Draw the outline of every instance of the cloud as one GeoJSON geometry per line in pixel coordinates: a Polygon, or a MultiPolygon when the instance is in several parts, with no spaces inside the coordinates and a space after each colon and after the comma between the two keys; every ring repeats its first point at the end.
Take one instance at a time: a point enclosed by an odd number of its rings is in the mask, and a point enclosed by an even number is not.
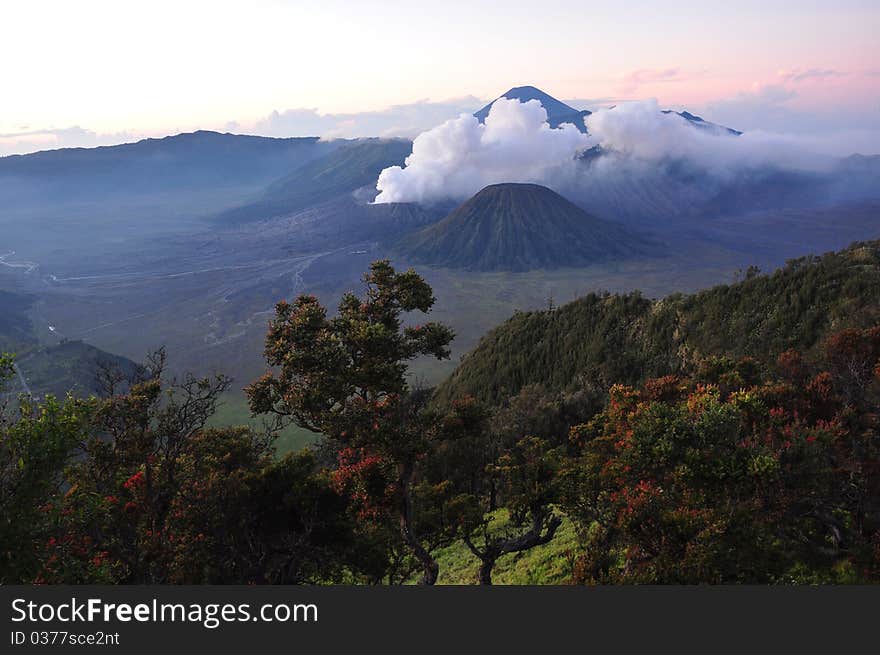
{"type": "MultiPolygon", "coordinates": [[[[204,129],[220,129],[227,132],[253,134],[272,137],[317,136],[327,138],[380,137],[404,136],[410,138],[463,112],[472,112],[486,101],[471,95],[444,101],[425,100],[392,106],[382,110],[346,113],[321,113],[315,108],[299,108],[275,111],[256,121],[230,120],[219,126],[200,126],[204,129]]],[[[172,133],[166,131],[147,134],[128,132],[102,133],[77,126],[65,128],[31,128],[23,125],[15,131],[0,133],[0,156],[71,147],[91,147],[129,142],[148,136],[166,136],[172,133]]]]}
{"type": "Polygon", "coordinates": [[[483,125],[473,115],[463,114],[419,135],[414,141],[412,154],[406,159],[405,168],[395,166],[382,170],[376,185],[379,192],[376,202],[417,202],[426,204],[466,198],[489,184],[504,182],[531,182],[557,186],[575,171],[575,154],[589,145],[589,138],[569,123],[554,129],[549,126],[545,109],[536,99],[526,102],[501,98],[493,104],[483,125]]]}
{"type": "Polygon", "coordinates": [[[427,129],[464,112],[472,112],[485,102],[473,96],[465,97],[443,101],[422,100],[417,102],[392,106],[382,110],[352,113],[320,113],[316,108],[297,108],[273,112],[255,123],[251,132],[259,135],[284,137],[291,136],[319,136],[327,138],[345,137],[382,136],[386,137],[397,136],[412,137],[427,129]]]}
{"type": "MultiPolygon", "coordinates": [[[[864,181],[844,179],[834,175],[840,157],[855,152],[870,154],[878,152],[880,133],[833,132],[804,135],[755,130],[736,136],[724,131],[697,128],[676,113],[663,114],[655,101],[624,103],[612,109],[600,110],[587,118],[586,124],[604,155],[590,159],[571,185],[560,191],[597,215],[627,219],[652,219],[719,211],[718,199],[724,197],[723,189],[733,190],[730,198],[748,198],[738,190],[752,189],[755,181],[789,179],[814,180],[813,173],[830,173],[825,179],[834,180],[832,188],[815,187],[817,195],[811,201],[820,202],[876,196],[876,190],[870,192],[864,181]],[[795,173],[794,178],[776,176],[778,172],[795,173]]],[[[815,188],[810,183],[796,192],[806,194],[815,188]]],[[[784,183],[779,197],[785,197],[784,183]]]]}
{"type": "Polygon", "coordinates": [[[768,129],[780,131],[789,131],[798,111],[790,107],[788,103],[798,97],[797,91],[781,84],[767,84],[765,85],[755,85],[751,90],[738,93],[733,96],[708,103],[702,111],[711,116],[713,120],[723,123],[740,130],[768,129]]]}
{"type": "MultiPolygon", "coordinates": [[[[424,204],[463,200],[490,184],[508,182],[539,183],[582,200],[631,178],[652,179],[660,195],[677,194],[662,187],[674,177],[679,185],[689,175],[699,176],[706,188],[737,179],[742,173],[779,170],[816,172],[830,170],[838,156],[858,151],[871,155],[873,146],[864,146],[869,135],[856,132],[819,134],[804,136],[755,130],[736,137],[725,130],[700,128],[676,113],[664,113],[655,100],[624,103],[613,108],[601,109],[586,118],[587,136],[568,124],[552,130],[546,121],[546,113],[540,103],[502,99],[494,104],[483,126],[472,115],[462,115],[418,136],[404,167],[395,166],[383,170],[375,184],[379,192],[376,202],[416,202],[424,204]],[[604,156],[579,161],[578,153],[597,145],[604,156]],[[661,179],[669,171],[672,178],[661,179]]],[[[784,103],[789,93],[775,88],[762,88],[759,93],[771,101],[784,103]]],[[[692,192],[682,186],[681,194],[692,192]]]]}
{"type": "Polygon", "coordinates": [[[784,82],[797,84],[805,81],[831,79],[845,77],[849,74],[847,72],[830,69],[822,69],[812,68],[812,69],[793,71],[780,71],[780,77],[784,82]]]}
{"type": "Polygon", "coordinates": [[[594,111],[599,108],[612,106],[622,102],[630,101],[632,98],[619,95],[589,98],[577,98],[563,99],[562,102],[576,109],[582,110],[583,109],[594,111]]]}
{"type": "Polygon", "coordinates": [[[65,128],[33,129],[26,128],[21,131],[0,133],[0,156],[15,154],[20,154],[42,150],[79,147],[92,147],[115,144],[134,140],[134,136],[128,132],[120,132],[109,134],[102,134],[76,126],[65,128]]]}
{"type": "Polygon", "coordinates": [[[656,84],[684,82],[703,77],[707,72],[706,70],[696,71],[683,71],[677,68],[667,68],[665,69],[642,69],[631,72],[623,77],[618,86],[619,93],[626,95],[634,93],[643,87],[656,84]]]}
{"type": "Polygon", "coordinates": [[[801,81],[794,81],[793,74],[783,73],[793,81],[783,84],[756,85],[752,90],[707,103],[695,109],[711,120],[748,132],[759,130],[803,135],[807,138],[818,138],[827,142],[837,138],[840,144],[838,150],[842,155],[847,144],[853,144],[853,151],[876,153],[880,130],[880,117],[869,93],[862,103],[844,100],[837,94],[820,87],[809,91],[803,87],[810,81],[822,84],[837,77],[812,75],[809,70],[799,74],[801,81]],[[857,132],[868,134],[868,140],[862,144],[854,143],[851,136],[857,132]]]}
{"type": "Polygon", "coordinates": [[[674,113],[663,113],[656,101],[642,101],[621,104],[612,109],[599,110],[585,120],[590,133],[603,150],[615,153],[628,159],[651,163],[684,162],[693,168],[718,177],[749,168],[773,167],[794,170],[815,170],[825,168],[831,164],[819,140],[760,131],[747,132],[739,137],[720,130],[697,129],[682,117],[674,113]]]}

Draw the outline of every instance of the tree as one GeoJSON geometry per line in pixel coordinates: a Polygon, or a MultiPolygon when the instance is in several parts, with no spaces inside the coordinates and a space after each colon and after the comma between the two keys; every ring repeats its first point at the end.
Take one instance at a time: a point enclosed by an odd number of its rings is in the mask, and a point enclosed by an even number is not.
{"type": "Polygon", "coordinates": [[[871,378],[879,360],[872,329],[834,335],[827,341],[827,358],[816,368],[792,351],[783,353],[777,365],[784,377],[757,374],[772,367],[751,361],[712,360],[699,369],[707,378],[688,379],[669,376],[649,381],[641,388],[614,386],[606,410],[589,423],[573,428],[571,437],[582,453],[567,469],[565,511],[578,522],[586,539],[575,577],[580,582],[693,583],[853,582],[875,580],[880,572],[880,479],[876,380],[871,378]]]}
{"type": "Polygon", "coordinates": [[[42,541],[34,549],[40,570],[22,580],[55,583],[138,583],[204,584],[315,583],[381,575],[384,565],[376,545],[358,529],[347,499],[336,491],[333,479],[310,452],[274,460],[270,436],[245,427],[211,428],[205,426],[229,382],[225,377],[166,379],[164,352],[158,352],[133,380],[125,381],[111,373],[104,377],[113,393],[107,398],[90,400],[90,412],[79,436],[77,456],[64,473],[64,493],[56,492],[44,506],[42,541]]]}
{"type": "Polygon", "coordinates": [[[422,568],[424,584],[434,584],[439,568],[430,551],[443,531],[442,525],[427,535],[420,531],[416,503],[420,490],[417,485],[417,468],[436,433],[426,428],[423,397],[411,393],[406,380],[407,362],[418,356],[448,357],[453,331],[437,322],[403,327],[403,313],[417,311],[427,314],[435,302],[430,286],[412,270],[398,274],[387,260],[374,262],[363,279],[366,289],[363,299],[347,292],[340,301],[337,316],[328,319],[326,310],[314,296],[302,295],[292,303],[279,302],[268,332],[265,353],[269,365],[276,368],[246,388],[252,412],[277,416],[279,426],[290,421],[320,434],[330,441],[339,459],[342,478],[353,480],[370,471],[374,483],[359,485],[365,512],[374,516],[386,511],[395,517],[403,543],[422,568]]]}
{"type": "Polygon", "coordinates": [[[559,500],[557,476],[562,460],[560,449],[550,449],[546,441],[533,437],[525,437],[487,469],[487,475],[495,478],[495,492],[503,499],[503,506],[508,512],[508,522],[500,528],[492,526],[494,517],[485,497],[473,496],[478,511],[471,519],[463,522],[463,540],[467,547],[480,561],[478,576],[480,584],[492,585],[492,572],[498,559],[505,554],[520,552],[551,542],[563,520],[553,509],[553,504],[559,500]]]}
{"type": "MultiPolygon", "coordinates": [[[[54,505],[55,536],[46,544],[45,563],[41,576],[45,581],[86,582],[96,580],[135,583],[163,583],[172,578],[172,549],[167,548],[169,526],[181,494],[193,484],[191,460],[201,461],[210,455],[209,437],[221,438],[221,432],[205,432],[205,425],[230,382],[226,377],[200,378],[188,375],[181,380],[165,381],[166,355],[160,350],[149,357],[148,363],[126,382],[124,394],[118,378],[110,376],[109,397],[91,400],[92,411],[87,429],[78,446],[78,456],[65,472],[66,492],[54,505]]],[[[267,440],[236,433],[248,446],[254,459],[267,451],[267,440]]]]}
{"type": "MultiPolygon", "coordinates": [[[[0,407],[0,545],[0,583],[7,584],[33,581],[40,567],[38,552],[40,542],[46,538],[50,527],[45,515],[47,507],[58,494],[63,484],[63,469],[87,431],[90,413],[89,404],[69,398],[59,401],[50,396],[38,405],[30,397],[21,396],[14,408],[0,407]]],[[[12,356],[2,356],[0,360],[0,394],[12,370],[12,356]]]]}
{"type": "Polygon", "coordinates": [[[304,584],[327,583],[381,575],[385,567],[381,552],[353,518],[348,499],[337,492],[330,473],[318,464],[312,452],[291,453],[277,461],[256,457],[246,428],[229,430],[207,430],[198,436],[205,444],[197,449],[201,456],[189,458],[185,465],[188,481],[175,498],[165,533],[173,536],[170,583],[250,584],[304,584]]]}
{"type": "Polygon", "coordinates": [[[481,584],[491,584],[493,570],[498,559],[506,554],[524,551],[551,541],[562,521],[553,508],[558,499],[558,474],[564,454],[562,447],[553,447],[547,439],[530,435],[533,431],[552,430],[552,426],[560,422],[560,409],[536,389],[528,389],[513,400],[508,408],[492,413],[471,398],[456,401],[441,421],[441,429],[445,437],[433,455],[426,474],[430,479],[446,482],[453,490],[453,499],[449,506],[457,521],[460,536],[467,547],[481,561],[478,579],[481,584]],[[534,403],[539,396],[546,402],[534,403]]]}
{"type": "Polygon", "coordinates": [[[871,383],[875,377],[876,367],[880,357],[880,325],[869,329],[846,329],[831,335],[824,342],[824,354],[829,370],[836,378],[847,402],[858,403],[863,400],[871,383]]]}

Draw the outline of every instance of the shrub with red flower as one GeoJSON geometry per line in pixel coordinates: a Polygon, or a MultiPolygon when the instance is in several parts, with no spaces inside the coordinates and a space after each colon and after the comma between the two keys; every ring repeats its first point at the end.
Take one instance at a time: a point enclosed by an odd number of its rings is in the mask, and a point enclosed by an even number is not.
{"type": "MultiPolygon", "coordinates": [[[[877,432],[877,389],[870,389],[865,372],[876,367],[875,330],[847,332],[829,339],[829,370],[812,370],[797,353],[789,352],[779,359],[785,380],[763,379],[740,389],[706,383],[705,379],[679,380],[664,378],[647,382],[642,389],[614,387],[607,409],[590,423],[573,428],[571,443],[581,450],[565,506],[585,529],[586,543],[575,573],[581,582],[732,582],[849,581],[878,578],[873,539],[880,525],[880,439],[877,432]],[[854,380],[861,381],[858,394],[852,392],[854,380]]],[[[724,379],[725,372],[717,366],[704,369],[715,379],[724,379]]],[[[753,362],[744,370],[755,371],[753,362]]]]}
{"type": "Polygon", "coordinates": [[[383,470],[383,462],[380,456],[370,454],[363,448],[345,447],[338,452],[338,466],[332,473],[333,484],[338,492],[345,494],[353,500],[360,518],[374,520],[379,518],[382,513],[390,509],[394,496],[394,487],[383,470]]]}

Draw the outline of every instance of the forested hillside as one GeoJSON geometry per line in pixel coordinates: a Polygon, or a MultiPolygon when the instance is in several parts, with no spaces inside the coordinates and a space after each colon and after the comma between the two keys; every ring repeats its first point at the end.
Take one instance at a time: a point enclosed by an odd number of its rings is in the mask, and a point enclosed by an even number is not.
{"type": "Polygon", "coordinates": [[[465,357],[450,379],[437,389],[437,399],[443,403],[466,394],[493,403],[517,394],[525,385],[540,384],[550,392],[588,388],[605,390],[615,383],[633,384],[650,377],[686,371],[701,356],[715,355],[771,357],[792,347],[809,352],[827,333],[846,327],[866,327],[880,319],[880,240],[855,244],[842,252],[800,258],[767,276],[750,269],[739,283],[719,286],[691,295],[674,295],[655,302],[637,293],[618,295],[592,293],[566,305],[547,311],[520,312],[485,336],[475,350],[465,357]]]}
{"type": "Polygon", "coordinates": [[[11,386],[13,392],[24,391],[21,380],[24,380],[28,390],[39,396],[50,393],[63,398],[69,391],[81,396],[87,396],[100,391],[98,377],[101,370],[110,368],[130,376],[138,367],[129,359],[104,351],[79,340],[66,340],[50,345],[42,342],[28,313],[34,301],[32,296],[4,291],[0,291],[0,354],[8,352],[17,354],[15,360],[22,377],[16,376],[11,386]]]}

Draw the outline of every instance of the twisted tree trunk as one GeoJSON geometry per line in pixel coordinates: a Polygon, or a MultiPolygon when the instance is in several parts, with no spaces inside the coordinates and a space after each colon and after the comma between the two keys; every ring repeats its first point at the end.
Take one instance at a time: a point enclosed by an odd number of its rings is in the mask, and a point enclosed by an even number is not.
{"type": "Polygon", "coordinates": [[[561,518],[555,515],[547,516],[540,512],[535,512],[533,516],[532,526],[528,531],[519,536],[503,540],[489,542],[481,549],[475,546],[469,537],[464,538],[464,542],[471,551],[481,562],[479,569],[479,584],[484,585],[492,585],[492,574],[495,564],[500,557],[505,554],[524,551],[551,541],[562,522],[561,518]]]}
{"type": "Polygon", "coordinates": [[[399,481],[401,492],[401,503],[399,520],[402,537],[413,555],[421,564],[423,571],[423,576],[419,584],[430,585],[435,584],[439,574],[439,566],[436,561],[424,547],[415,533],[413,526],[412,493],[411,488],[413,472],[411,465],[403,465],[399,481]]]}

